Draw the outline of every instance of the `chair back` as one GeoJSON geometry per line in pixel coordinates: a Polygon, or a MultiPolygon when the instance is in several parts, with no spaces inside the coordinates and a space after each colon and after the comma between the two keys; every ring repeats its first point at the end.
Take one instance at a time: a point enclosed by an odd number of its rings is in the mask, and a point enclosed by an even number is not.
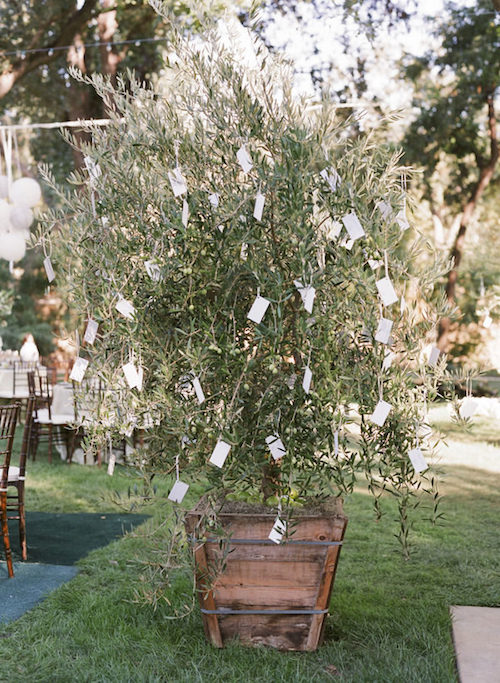
{"type": "Polygon", "coordinates": [[[35,398],[33,408],[36,414],[37,409],[47,407],[50,415],[50,411],[52,398],[52,386],[49,373],[41,373],[34,371],[29,371],[27,374],[29,396],[35,398]]]}
{"type": "Polygon", "coordinates": [[[26,466],[26,462],[29,452],[31,441],[31,437],[33,422],[33,415],[35,411],[36,399],[34,396],[30,395],[28,399],[26,411],[26,418],[24,427],[20,454],[19,459],[19,480],[23,481],[25,477],[26,466]]]}
{"type": "Polygon", "coordinates": [[[18,403],[4,406],[0,406],[0,463],[2,468],[0,482],[0,492],[6,491],[7,487],[8,475],[13,443],[20,405],[18,403]]]}

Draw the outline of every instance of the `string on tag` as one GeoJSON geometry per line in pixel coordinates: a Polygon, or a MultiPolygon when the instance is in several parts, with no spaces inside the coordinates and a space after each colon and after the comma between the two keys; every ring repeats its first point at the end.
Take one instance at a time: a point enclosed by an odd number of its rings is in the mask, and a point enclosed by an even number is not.
{"type": "Polygon", "coordinates": [[[51,258],[52,254],[52,244],[53,243],[49,242],[49,249],[47,249],[47,243],[45,237],[46,236],[42,236],[41,244],[44,257],[47,258],[51,258]]]}
{"type": "Polygon", "coordinates": [[[20,160],[19,150],[18,146],[17,135],[15,131],[14,132],[13,137],[15,154],[16,160],[16,164],[19,176],[21,177],[23,175],[22,172],[20,160]]]}
{"type": "Polygon", "coordinates": [[[416,448],[419,448],[419,424],[418,420],[415,421],[416,427],[415,431],[416,443],[416,448]]]}
{"type": "Polygon", "coordinates": [[[12,132],[10,129],[6,132],[4,129],[0,129],[0,133],[4,156],[6,168],[7,182],[9,193],[11,188],[12,180],[12,132]]]}
{"type": "Polygon", "coordinates": [[[388,265],[388,257],[387,250],[384,250],[384,257],[385,275],[388,279],[389,278],[388,265]]]}
{"type": "Polygon", "coordinates": [[[338,430],[335,430],[334,433],[334,455],[336,459],[338,455],[339,445],[339,434],[338,430]]]}
{"type": "Polygon", "coordinates": [[[383,382],[384,382],[383,378],[379,375],[378,377],[378,381],[379,397],[380,401],[384,400],[383,399],[383,382]]]}
{"type": "Polygon", "coordinates": [[[403,192],[406,192],[407,188],[407,179],[406,172],[403,171],[401,174],[401,188],[403,192]]]}
{"type": "Polygon", "coordinates": [[[176,472],[176,481],[179,481],[180,477],[179,466],[179,454],[176,454],[175,464],[176,472]]]}
{"type": "Polygon", "coordinates": [[[75,331],[75,339],[77,356],[79,356],[80,346],[80,336],[77,328],[75,331]]]}
{"type": "Polygon", "coordinates": [[[176,168],[179,168],[179,157],[178,159],[179,152],[180,142],[177,138],[175,141],[174,139],[174,149],[176,164],[176,168]]]}

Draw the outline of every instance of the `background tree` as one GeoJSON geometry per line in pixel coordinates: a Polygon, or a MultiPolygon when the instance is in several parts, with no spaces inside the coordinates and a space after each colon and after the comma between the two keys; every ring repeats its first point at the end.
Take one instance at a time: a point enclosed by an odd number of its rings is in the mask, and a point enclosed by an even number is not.
{"type": "MultiPolygon", "coordinates": [[[[497,126],[498,110],[498,91],[500,80],[500,53],[499,48],[500,24],[489,0],[481,0],[475,9],[448,6],[449,18],[435,30],[443,37],[442,49],[407,64],[406,74],[415,84],[414,103],[419,112],[409,129],[404,141],[408,160],[423,167],[422,189],[424,198],[428,201],[438,230],[449,232],[455,229],[450,254],[453,264],[446,280],[446,296],[451,307],[456,303],[458,270],[463,256],[467,230],[486,198],[489,185],[497,186],[499,149],[497,126]]],[[[451,320],[447,317],[440,322],[438,336],[439,348],[447,349],[451,320]]],[[[444,232],[441,238],[446,243],[444,232]]]]}

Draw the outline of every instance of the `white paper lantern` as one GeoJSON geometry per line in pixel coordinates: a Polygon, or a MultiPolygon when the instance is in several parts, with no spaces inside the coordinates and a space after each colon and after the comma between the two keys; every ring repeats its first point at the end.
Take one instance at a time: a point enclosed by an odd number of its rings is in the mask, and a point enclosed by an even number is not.
{"type": "Polygon", "coordinates": [[[37,181],[31,178],[23,177],[13,182],[10,193],[10,198],[13,204],[31,207],[35,206],[41,200],[41,188],[37,181]]]}
{"type": "Polygon", "coordinates": [[[21,231],[25,231],[29,229],[33,221],[33,211],[26,206],[16,205],[10,208],[10,222],[14,229],[21,231]]]}
{"type": "Polygon", "coordinates": [[[26,246],[24,238],[22,234],[14,231],[15,232],[7,232],[0,234],[0,256],[8,261],[18,261],[24,257],[26,250],[26,246]]]}
{"type": "Polygon", "coordinates": [[[0,175],[0,199],[4,199],[8,197],[8,180],[7,176],[3,175],[0,175]]]}
{"type": "Polygon", "coordinates": [[[6,231],[10,226],[10,214],[11,206],[5,199],[0,199],[0,231],[6,231]]]}

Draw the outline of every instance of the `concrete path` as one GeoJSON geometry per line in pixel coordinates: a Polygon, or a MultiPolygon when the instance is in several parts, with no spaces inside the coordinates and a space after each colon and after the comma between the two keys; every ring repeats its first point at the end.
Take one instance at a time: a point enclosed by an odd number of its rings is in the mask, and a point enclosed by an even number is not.
{"type": "Polygon", "coordinates": [[[500,683],[500,608],[453,606],[450,608],[452,620],[453,633],[460,683],[500,683]]]}

